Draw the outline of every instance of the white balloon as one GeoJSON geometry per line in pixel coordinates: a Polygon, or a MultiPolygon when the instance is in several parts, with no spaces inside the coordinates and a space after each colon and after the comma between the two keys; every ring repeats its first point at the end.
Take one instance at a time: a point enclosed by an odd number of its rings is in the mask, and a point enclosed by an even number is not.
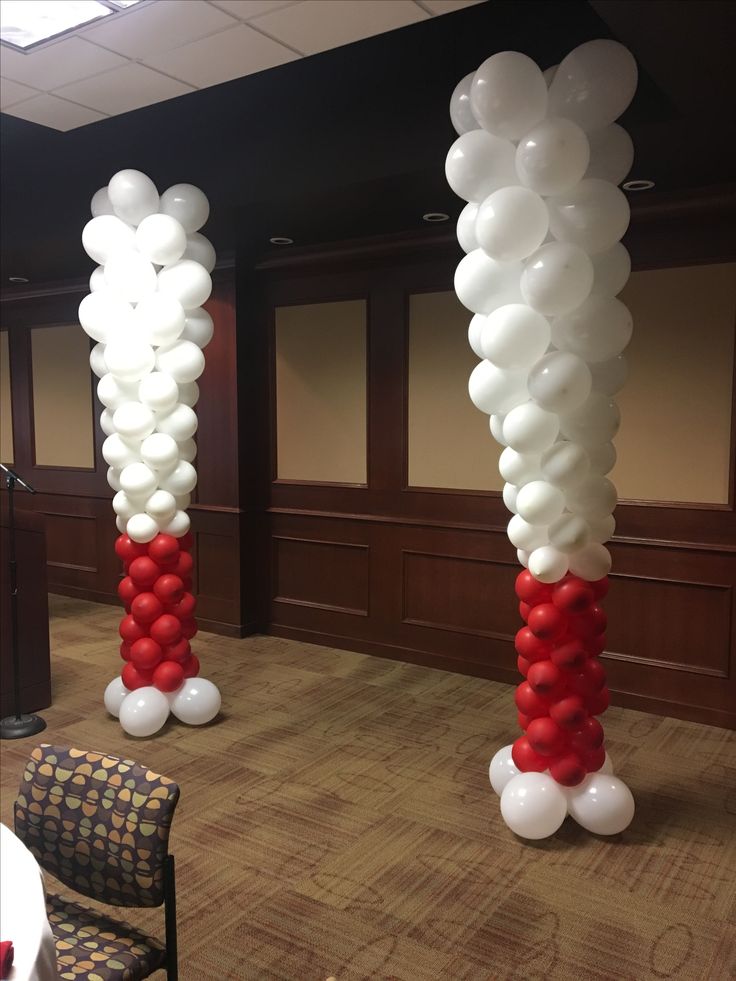
{"type": "Polygon", "coordinates": [[[100,415],[100,426],[107,437],[117,432],[113,421],[113,414],[110,409],[105,408],[100,415]]]}
{"type": "Polygon", "coordinates": [[[543,480],[533,480],[520,488],[517,498],[517,514],[532,525],[548,525],[558,519],[562,514],[565,507],[565,496],[560,489],[543,480]]]}
{"type": "Polygon", "coordinates": [[[153,371],[141,379],[138,389],[138,399],[152,410],[159,413],[165,413],[171,410],[177,404],[179,397],[179,391],[177,383],[167,372],[153,371]]]}
{"type": "Polygon", "coordinates": [[[120,478],[120,469],[109,465],[106,475],[106,478],[109,485],[115,492],[121,491],[120,478]]]}
{"type": "Polygon", "coordinates": [[[593,389],[607,395],[615,395],[624,385],[628,376],[628,365],[624,355],[619,355],[608,360],[589,365],[592,377],[593,389]]]}
{"type": "Polygon", "coordinates": [[[476,72],[471,85],[470,98],[472,113],[487,131],[509,140],[518,140],[546,115],[548,100],[547,86],[541,71],[531,58],[516,51],[504,51],[491,56],[482,63],[476,72]]]}
{"type": "Polygon", "coordinates": [[[484,357],[481,345],[482,330],[486,322],[486,315],[482,314],[475,314],[471,320],[468,329],[468,339],[469,345],[475,354],[481,359],[484,357]]]}
{"type": "Polygon", "coordinates": [[[156,271],[150,261],[134,249],[120,250],[113,253],[104,264],[104,274],[107,285],[119,296],[129,302],[135,303],[155,292],[157,284],[156,271]]]}
{"type": "Polygon", "coordinates": [[[547,774],[534,772],[519,773],[507,783],[501,795],[500,805],[502,817],[509,828],[520,837],[531,840],[538,840],[549,837],[559,829],[567,815],[567,798],[555,780],[547,774]]]}
{"type": "Polygon", "coordinates": [[[490,430],[493,437],[499,444],[505,447],[507,444],[503,435],[503,427],[505,419],[505,416],[501,414],[491,414],[489,421],[490,430]]]}
{"type": "Polygon", "coordinates": [[[483,200],[479,208],[475,226],[475,233],[479,245],[488,256],[502,262],[512,262],[526,258],[538,249],[544,240],[549,228],[549,214],[544,200],[534,191],[522,186],[508,186],[495,191],[483,200]]]}
{"type": "Polygon", "coordinates": [[[156,366],[158,371],[167,373],[179,384],[195,381],[202,374],[205,364],[205,360],[201,350],[194,342],[187,340],[178,340],[169,345],[159,348],[156,354],[156,366]]]}
{"type": "Polygon", "coordinates": [[[502,451],[499,460],[499,472],[505,481],[520,487],[532,480],[538,479],[541,474],[540,459],[539,454],[522,454],[508,447],[502,451]]]}
{"type": "Polygon", "coordinates": [[[551,242],[541,246],[525,263],[520,282],[521,292],[527,304],[546,316],[554,316],[566,313],[577,307],[588,297],[594,282],[594,267],[587,253],[577,246],[560,242],[551,242]]]}
{"type": "Polygon", "coordinates": [[[528,383],[529,394],[540,406],[548,411],[558,413],[569,412],[583,404],[590,394],[592,383],[590,371],[584,361],[573,353],[556,351],[546,355],[536,363],[529,374],[528,383]]]}
{"type": "Polygon", "coordinates": [[[590,527],[587,521],[578,515],[565,512],[549,526],[549,542],[559,552],[567,554],[577,551],[585,546],[590,539],[590,527]]]}
{"type": "Polygon", "coordinates": [[[107,685],[104,695],[104,705],[109,714],[117,718],[119,714],[121,706],[126,696],[130,693],[122,681],[121,677],[117,676],[107,685]]]}
{"type": "Polygon", "coordinates": [[[517,513],[516,508],[516,502],[519,488],[514,485],[509,483],[505,483],[502,494],[503,500],[505,505],[508,510],[515,514],[517,513]]]}
{"type": "Polygon", "coordinates": [[[178,450],[180,458],[189,462],[193,462],[197,454],[197,446],[195,441],[191,437],[178,441],[178,450]]]}
{"type": "Polygon", "coordinates": [[[607,442],[588,446],[588,452],[590,462],[591,472],[601,475],[605,475],[613,469],[617,459],[617,455],[615,447],[612,442],[607,442]]]}
{"type": "Polygon", "coordinates": [[[584,175],[590,159],[589,139],[579,126],[567,119],[549,117],[539,123],[520,140],[516,153],[516,167],[521,183],[542,195],[557,195],[571,189],[584,175]]]}
{"type": "Polygon", "coordinates": [[[586,477],[590,467],[588,454],[583,447],[574,443],[562,440],[556,443],[542,454],[540,464],[541,472],[545,479],[556,486],[566,489],[572,487],[586,477]]]}
{"type": "Polygon", "coordinates": [[[195,308],[186,311],[185,322],[184,328],[181,335],[182,339],[188,340],[194,342],[200,349],[206,347],[212,339],[214,332],[214,324],[212,318],[208,312],[202,308],[195,308]]]}
{"type": "Polygon", "coordinates": [[[617,242],[609,249],[592,257],[592,261],[594,272],[594,278],[591,293],[607,296],[616,296],[622,290],[629,278],[631,270],[631,261],[629,253],[622,243],[617,242]]]}
{"type": "Polygon", "coordinates": [[[543,75],[546,84],[549,90],[550,86],[558,69],[559,65],[557,64],[552,66],[551,66],[543,71],[543,75]]]}
{"type": "Polygon", "coordinates": [[[620,125],[613,124],[589,134],[590,160],[585,177],[602,179],[616,185],[621,184],[631,170],[634,158],[634,147],[630,136],[620,125]]]}
{"type": "Polygon", "coordinates": [[[165,266],[158,274],[158,288],[159,292],[170,295],[177,299],[185,309],[199,307],[209,298],[212,288],[211,277],[205,268],[198,263],[188,259],[182,259],[169,266],[165,266]]]}
{"type": "Polygon", "coordinates": [[[187,234],[198,231],[207,221],[210,209],[207,197],[200,189],[193,185],[186,183],[180,183],[169,188],[161,195],[159,211],[164,214],[172,216],[180,222],[187,234]]]}
{"type": "Polygon", "coordinates": [[[556,240],[578,245],[591,255],[607,251],[622,238],[628,227],[631,209],[623,192],[607,181],[586,178],[578,183],[573,189],[561,195],[549,198],[547,204],[549,211],[549,227],[556,240]]]}
{"type": "Polygon", "coordinates": [[[119,434],[113,433],[104,440],[102,447],[102,456],[110,467],[120,470],[134,464],[139,463],[139,454],[135,449],[123,440],[119,434]]]}
{"type": "Polygon", "coordinates": [[[186,534],[190,529],[190,519],[187,513],[182,510],[177,510],[174,516],[166,525],[161,528],[161,531],[176,538],[180,538],[186,534]]]}
{"type": "Polygon", "coordinates": [[[582,405],[561,417],[561,432],[567,439],[585,446],[593,446],[599,443],[611,441],[617,432],[620,424],[620,411],[616,403],[608,396],[594,391],[582,405]]]}
{"type": "Polygon", "coordinates": [[[547,542],[547,531],[546,527],[532,525],[516,513],[510,520],[507,526],[507,532],[509,540],[514,546],[528,551],[532,553],[547,542]]]}
{"type": "Polygon", "coordinates": [[[638,75],[635,59],[625,47],[616,41],[605,39],[597,39],[582,44],[569,53],[560,64],[549,91],[549,103],[550,113],[572,119],[586,131],[599,130],[613,122],[623,113],[630,103],[635,93],[638,75]]]}
{"type": "Polygon", "coordinates": [[[177,442],[181,443],[193,436],[197,429],[197,416],[191,408],[181,403],[177,404],[170,412],[160,415],[157,419],[157,427],[160,432],[172,436],[177,442]]]}
{"type": "Polygon", "coordinates": [[[528,565],[530,554],[527,550],[521,549],[517,549],[516,552],[518,561],[524,568],[528,568],[528,565]]]}
{"type": "Polygon", "coordinates": [[[630,310],[617,298],[592,295],[578,307],[570,312],[555,318],[552,324],[552,341],[558,349],[574,352],[589,363],[603,362],[618,356],[629,343],[633,330],[633,321],[630,310]]]}
{"type": "Polygon", "coordinates": [[[90,276],[89,283],[90,292],[95,292],[108,288],[104,276],[104,266],[98,265],[93,271],[90,276]]]}
{"type": "Polygon", "coordinates": [[[78,309],[78,317],[83,330],[95,341],[104,344],[118,336],[122,336],[133,329],[133,307],[106,287],[84,297],[78,309]]]}
{"type": "Polygon", "coordinates": [[[147,543],[153,540],[161,529],[158,522],[149,514],[141,512],[133,515],[127,520],[126,527],[126,532],[132,540],[141,543],[147,543]]]}
{"type": "Polygon", "coordinates": [[[168,470],[174,467],[179,459],[179,448],[174,438],[167,434],[158,432],[151,435],[141,442],[140,455],[144,463],[153,470],[168,470]]]}
{"type": "Polygon", "coordinates": [[[110,201],[108,193],[107,186],[97,189],[91,200],[90,205],[91,214],[94,218],[102,215],[114,215],[114,210],[110,201]]]}
{"type": "Polygon", "coordinates": [[[500,796],[509,781],[520,773],[513,761],[512,754],[513,745],[509,744],[496,752],[491,761],[489,767],[489,777],[491,785],[498,796],[500,796]]]}
{"type": "Polygon", "coordinates": [[[118,380],[129,384],[139,381],[152,370],[155,364],[155,355],[152,347],[136,337],[115,339],[108,344],[105,351],[105,361],[110,373],[118,380]]]}
{"type": "Polygon", "coordinates": [[[146,342],[154,346],[168,345],[174,343],[181,335],[185,326],[185,312],[180,302],[171,295],[164,293],[154,293],[141,299],[134,311],[137,332],[146,342]]]}
{"type": "Polygon", "coordinates": [[[531,367],[546,351],[551,337],[551,329],[549,323],[543,316],[526,305],[517,303],[500,306],[483,320],[480,338],[481,355],[500,368],[522,369],[531,367]]]}
{"type": "Polygon", "coordinates": [[[176,694],[171,703],[171,711],[180,721],[192,725],[200,725],[211,721],[219,712],[221,704],[221,698],[218,688],[211,682],[203,678],[195,677],[185,680],[182,686],[176,694]]]}
{"type": "Polygon", "coordinates": [[[519,279],[521,271],[520,263],[501,263],[491,258],[481,249],[477,249],[465,256],[457,266],[454,279],[455,290],[459,300],[465,307],[475,313],[489,314],[502,305],[521,302],[519,279]]]}
{"type": "Polygon", "coordinates": [[[533,550],[528,561],[528,569],[538,581],[546,583],[555,583],[564,577],[568,570],[568,556],[549,545],[543,545],[533,550]]]}
{"type": "Polygon", "coordinates": [[[590,530],[590,541],[595,543],[604,544],[612,538],[615,532],[616,524],[615,518],[611,515],[607,515],[606,517],[600,520],[589,522],[590,530]]]}
{"type": "Polygon", "coordinates": [[[112,502],[112,507],[116,514],[127,522],[133,515],[140,512],[140,499],[132,499],[123,491],[118,491],[114,496],[112,502]]]}
{"type": "Polygon", "coordinates": [[[161,477],[160,482],[160,487],[174,495],[181,495],[189,493],[193,490],[197,482],[197,473],[191,463],[181,460],[172,471],[161,477]]]}
{"type": "Polygon", "coordinates": [[[126,533],[127,525],[127,521],[119,516],[117,516],[115,520],[115,524],[117,529],[121,534],[126,533]]]}
{"type": "Polygon", "coordinates": [[[456,132],[461,135],[466,132],[480,128],[479,124],[473,115],[470,103],[470,90],[475,72],[471,72],[458,83],[452,93],[449,110],[452,124],[456,132]]]}
{"type": "Polygon", "coordinates": [[[187,493],[182,495],[175,495],[175,500],[178,510],[183,512],[187,511],[191,504],[192,498],[191,494],[187,493]]]}
{"type": "Polygon", "coordinates": [[[179,384],[179,401],[185,405],[193,408],[199,400],[200,392],[199,387],[196,381],[190,382],[183,382],[179,384]]]}
{"type": "Polygon", "coordinates": [[[505,413],[519,403],[527,399],[526,381],[527,371],[516,371],[498,368],[489,361],[485,360],[479,363],[470,375],[468,386],[470,399],[477,408],[490,415],[496,413],[505,413]]]}
{"type": "Polygon", "coordinates": [[[579,550],[571,554],[569,558],[569,568],[572,573],[588,581],[596,581],[606,576],[610,571],[612,563],[610,553],[601,543],[591,542],[579,550]]]}
{"type": "Polygon", "coordinates": [[[216,253],[213,245],[205,236],[198,232],[194,232],[186,236],[186,247],[181,257],[185,259],[190,259],[200,264],[211,274],[216,264],[216,253]]]}
{"type": "Polygon", "coordinates": [[[107,372],[107,368],[104,357],[105,346],[102,342],[97,342],[90,352],[90,366],[92,371],[98,378],[102,378],[107,372]]]}
{"type": "Polygon", "coordinates": [[[549,413],[533,402],[526,402],[511,409],[505,417],[503,425],[503,436],[506,445],[521,453],[541,453],[553,444],[559,432],[559,419],[556,413],[549,413]]]}
{"type": "Polygon", "coordinates": [[[142,220],[136,231],[136,245],[140,253],[152,263],[159,265],[170,265],[183,257],[187,246],[187,236],[182,226],[176,219],[159,213],[150,215],[142,220]]]}
{"type": "Polygon", "coordinates": [[[605,477],[595,474],[591,474],[566,492],[567,508],[572,512],[590,520],[602,520],[614,511],[617,503],[617,494],[616,489],[612,482],[605,477]]]}
{"type": "Polygon", "coordinates": [[[114,425],[118,433],[125,439],[132,441],[141,441],[151,434],[155,427],[155,417],[150,408],[137,401],[131,401],[124,403],[115,410],[113,418],[114,425]]]}
{"type": "Polygon", "coordinates": [[[462,210],[458,218],[456,229],[458,241],[461,247],[466,254],[480,247],[475,234],[475,223],[478,211],[478,204],[470,201],[462,210]]]}
{"type": "Polygon", "coordinates": [[[142,172],[132,169],[126,169],[116,173],[111,179],[108,185],[108,191],[109,199],[117,216],[124,221],[136,226],[147,216],[153,214],[159,210],[159,196],[155,184],[142,172]]]}
{"type": "Polygon", "coordinates": [[[155,491],[146,501],[145,506],[145,510],[157,523],[158,527],[168,524],[173,518],[177,510],[177,504],[173,495],[168,490],[160,489],[155,491]]]}
{"type": "Polygon", "coordinates": [[[133,229],[118,217],[114,215],[100,215],[87,222],[82,231],[82,245],[88,256],[100,265],[104,265],[110,257],[116,251],[135,248],[135,234],[133,229]]]}
{"type": "Polygon", "coordinates": [[[120,707],[119,714],[120,723],[125,732],[130,735],[142,738],[150,736],[159,731],[165,723],[170,713],[169,701],[164,693],[151,685],[134,690],[125,698],[120,707]]]}
{"type": "Polygon", "coordinates": [[[134,462],[125,466],[122,470],[120,477],[121,488],[132,498],[148,498],[157,487],[157,474],[143,462],[134,462]]]}
{"type": "Polygon", "coordinates": [[[628,787],[617,777],[598,771],[585,779],[568,797],[569,812],[575,821],[587,830],[595,834],[606,835],[615,835],[625,830],[633,819],[635,811],[635,801],[628,787]]]}
{"type": "Polygon", "coordinates": [[[452,145],[446,158],[445,169],[447,182],[457,195],[468,202],[480,202],[500,188],[517,182],[515,167],[515,149],[512,143],[479,129],[461,135],[452,145]]]}

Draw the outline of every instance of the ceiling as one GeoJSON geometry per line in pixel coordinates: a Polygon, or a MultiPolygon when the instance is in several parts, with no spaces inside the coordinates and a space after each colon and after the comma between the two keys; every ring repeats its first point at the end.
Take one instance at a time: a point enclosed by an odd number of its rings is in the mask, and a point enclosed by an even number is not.
{"type": "MultiPolygon", "coordinates": [[[[637,156],[631,176],[655,180],[658,193],[691,194],[696,187],[728,184],[736,179],[736,63],[732,56],[732,39],[736,34],[736,4],[719,0],[654,0],[634,3],[617,0],[494,0],[465,7],[445,17],[429,17],[430,0],[420,0],[423,13],[415,23],[197,91],[62,132],[4,113],[0,118],[2,146],[2,283],[13,274],[39,281],[87,276],[92,266],[81,249],[80,238],[92,194],[119,169],[132,166],[149,174],[161,189],[183,180],[202,186],[211,200],[211,218],[204,230],[219,251],[238,250],[238,262],[247,265],[269,251],[268,237],[283,234],[305,244],[422,228],[422,213],[442,210],[455,217],[464,204],[446,187],[444,157],[454,137],[446,108],[455,83],[496,50],[522,50],[544,67],[555,64],[574,46],[594,37],[616,37],[632,49],[641,69],[637,95],[621,121],[633,136],[637,156]]],[[[326,0],[332,10],[342,0],[326,0]]]]}
{"type": "Polygon", "coordinates": [[[0,108],[8,114],[62,131],[66,131],[271,68],[327,50],[470,6],[481,0],[261,0],[144,0],[136,5],[24,53],[5,45],[0,48],[0,108]]]}

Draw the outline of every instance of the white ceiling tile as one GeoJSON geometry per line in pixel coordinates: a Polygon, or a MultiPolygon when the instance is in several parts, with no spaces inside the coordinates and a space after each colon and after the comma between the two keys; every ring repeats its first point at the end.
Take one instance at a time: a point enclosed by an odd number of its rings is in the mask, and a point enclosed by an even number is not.
{"type": "Polygon", "coordinates": [[[257,18],[252,21],[253,25],[273,37],[306,54],[313,54],[427,19],[429,15],[411,0],[321,0],[305,0],[295,5],[257,18]]]}
{"type": "Polygon", "coordinates": [[[227,13],[201,0],[158,0],[143,7],[132,6],[124,15],[117,15],[84,32],[85,37],[105,47],[134,59],[140,59],[172,49],[201,37],[232,26],[235,22],[227,13]]]}
{"type": "Polygon", "coordinates": [[[191,87],[139,64],[130,64],[124,67],[105,73],[94,78],[74,83],[59,90],[58,94],[73,101],[111,115],[123,113],[191,92],[191,87]]]}
{"type": "Polygon", "coordinates": [[[0,78],[0,110],[18,103],[28,98],[39,94],[37,90],[5,78],[0,78]]]}
{"type": "Polygon", "coordinates": [[[246,20],[282,8],[292,5],[298,0],[209,0],[213,5],[242,20],[246,20]]]}
{"type": "Polygon", "coordinates": [[[440,15],[453,12],[462,8],[475,5],[484,0],[421,0],[423,6],[433,14],[440,15]]]}
{"type": "Polygon", "coordinates": [[[41,94],[4,110],[8,114],[61,131],[67,131],[106,118],[104,114],[69,102],[50,94],[41,94]]]}
{"type": "Polygon", "coordinates": [[[2,75],[15,81],[30,85],[40,90],[49,91],[71,82],[109,70],[126,63],[124,58],[76,36],[71,36],[47,47],[24,53],[3,47],[1,62],[2,75]]]}
{"type": "Polygon", "coordinates": [[[191,43],[175,50],[146,59],[148,65],[200,88],[213,85],[279,65],[300,58],[294,52],[243,24],[209,37],[191,43]]]}

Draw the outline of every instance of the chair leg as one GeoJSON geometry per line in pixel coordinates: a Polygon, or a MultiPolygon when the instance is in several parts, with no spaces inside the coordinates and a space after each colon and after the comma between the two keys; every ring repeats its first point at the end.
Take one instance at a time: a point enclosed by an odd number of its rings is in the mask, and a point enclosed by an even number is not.
{"type": "Polygon", "coordinates": [[[178,981],[178,960],[176,910],[175,867],[173,855],[167,855],[164,865],[164,901],[166,948],[166,967],[168,981],[178,981]]]}

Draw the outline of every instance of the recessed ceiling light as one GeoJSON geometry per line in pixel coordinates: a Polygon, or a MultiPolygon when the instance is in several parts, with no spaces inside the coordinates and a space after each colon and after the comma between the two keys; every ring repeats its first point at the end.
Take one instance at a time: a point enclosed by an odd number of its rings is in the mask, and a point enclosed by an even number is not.
{"type": "Polygon", "coordinates": [[[284,246],[293,244],[295,242],[292,238],[284,236],[274,236],[269,238],[269,242],[274,245],[284,246]]]}
{"type": "Polygon", "coordinates": [[[36,45],[69,31],[115,13],[139,2],[139,0],[63,0],[3,0],[0,4],[0,38],[5,42],[21,50],[28,50],[36,45]]]}
{"type": "Polygon", "coordinates": [[[431,223],[437,223],[449,220],[449,215],[441,212],[428,212],[422,215],[422,219],[426,222],[431,223]]]}
{"type": "Polygon", "coordinates": [[[28,278],[21,276],[9,276],[8,278],[10,283],[17,284],[26,284],[30,282],[28,278]]]}
{"type": "Polygon", "coordinates": [[[624,190],[631,191],[642,191],[651,189],[655,187],[655,182],[647,179],[635,179],[624,182],[622,186],[624,190]]]}

